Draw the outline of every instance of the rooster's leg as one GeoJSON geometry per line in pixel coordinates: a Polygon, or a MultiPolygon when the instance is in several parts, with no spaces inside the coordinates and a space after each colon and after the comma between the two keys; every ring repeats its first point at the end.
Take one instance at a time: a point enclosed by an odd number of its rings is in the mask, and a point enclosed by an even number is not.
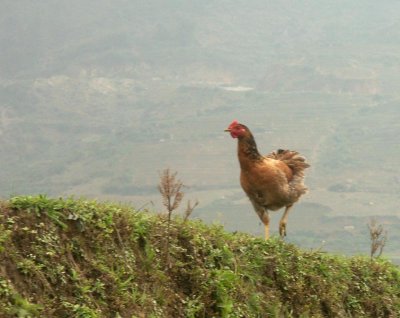
{"type": "Polygon", "coordinates": [[[280,221],[279,228],[279,232],[281,237],[285,237],[286,235],[286,227],[288,216],[290,210],[293,205],[289,205],[288,207],[287,205],[284,213],[280,221]]]}
{"type": "Polygon", "coordinates": [[[269,222],[270,218],[269,217],[269,213],[267,209],[258,203],[252,200],[251,201],[252,203],[254,208],[260,219],[263,223],[265,228],[265,239],[268,240],[269,238],[270,233],[269,230],[269,222]]]}
{"type": "Polygon", "coordinates": [[[264,225],[265,229],[265,240],[268,240],[270,236],[269,225],[269,220],[270,220],[268,211],[264,211],[264,212],[261,219],[264,225]]]}

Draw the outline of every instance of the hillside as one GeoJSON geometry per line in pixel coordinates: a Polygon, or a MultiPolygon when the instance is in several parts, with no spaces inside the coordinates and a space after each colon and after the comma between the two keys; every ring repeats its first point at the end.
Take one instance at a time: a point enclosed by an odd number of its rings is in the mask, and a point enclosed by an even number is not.
{"type": "Polygon", "coordinates": [[[311,250],[305,251],[277,239],[266,241],[241,233],[226,233],[220,225],[209,226],[197,221],[184,222],[177,217],[171,224],[169,246],[166,218],[143,211],[139,212],[129,207],[83,200],[65,199],[51,199],[44,196],[19,196],[1,202],[0,225],[0,317],[233,317],[396,317],[400,312],[400,270],[385,260],[371,260],[361,257],[346,258],[311,250]]]}

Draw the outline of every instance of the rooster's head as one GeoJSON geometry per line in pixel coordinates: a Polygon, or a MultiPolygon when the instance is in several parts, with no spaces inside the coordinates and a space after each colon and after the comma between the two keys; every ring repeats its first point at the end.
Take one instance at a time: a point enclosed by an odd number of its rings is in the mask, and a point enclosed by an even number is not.
{"type": "Polygon", "coordinates": [[[233,139],[234,138],[240,138],[245,136],[248,135],[249,131],[247,127],[245,125],[241,124],[236,120],[234,120],[225,131],[230,133],[233,139]]]}

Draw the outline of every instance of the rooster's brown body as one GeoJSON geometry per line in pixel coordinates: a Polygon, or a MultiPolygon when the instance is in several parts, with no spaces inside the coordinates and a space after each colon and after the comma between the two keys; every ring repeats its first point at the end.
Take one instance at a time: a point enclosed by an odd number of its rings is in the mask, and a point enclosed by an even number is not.
{"type": "Polygon", "coordinates": [[[249,198],[255,210],[265,226],[265,237],[269,239],[269,215],[268,211],[275,211],[285,207],[285,211],[280,222],[279,232],[281,236],[286,236],[286,228],[287,218],[289,211],[292,206],[307,190],[303,182],[304,178],[304,171],[309,165],[304,158],[294,151],[286,150],[279,150],[270,154],[263,156],[259,153],[253,135],[246,126],[234,121],[227,130],[230,132],[232,137],[238,139],[238,157],[241,169],[240,178],[240,182],[243,189],[249,198]]]}

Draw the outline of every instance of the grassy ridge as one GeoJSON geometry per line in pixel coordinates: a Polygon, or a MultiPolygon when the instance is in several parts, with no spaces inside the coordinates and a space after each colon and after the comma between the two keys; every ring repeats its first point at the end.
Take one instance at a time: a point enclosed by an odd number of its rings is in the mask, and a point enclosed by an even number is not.
{"type": "Polygon", "coordinates": [[[229,234],[219,226],[208,226],[200,222],[184,222],[179,219],[174,220],[170,229],[171,237],[167,248],[167,223],[164,217],[136,211],[129,207],[75,199],[50,199],[44,196],[12,198],[1,203],[0,230],[0,317],[246,317],[395,317],[400,311],[400,270],[388,262],[358,257],[347,258],[316,252],[306,252],[277,239],[266,241],[242,234],[229,234]]]}

